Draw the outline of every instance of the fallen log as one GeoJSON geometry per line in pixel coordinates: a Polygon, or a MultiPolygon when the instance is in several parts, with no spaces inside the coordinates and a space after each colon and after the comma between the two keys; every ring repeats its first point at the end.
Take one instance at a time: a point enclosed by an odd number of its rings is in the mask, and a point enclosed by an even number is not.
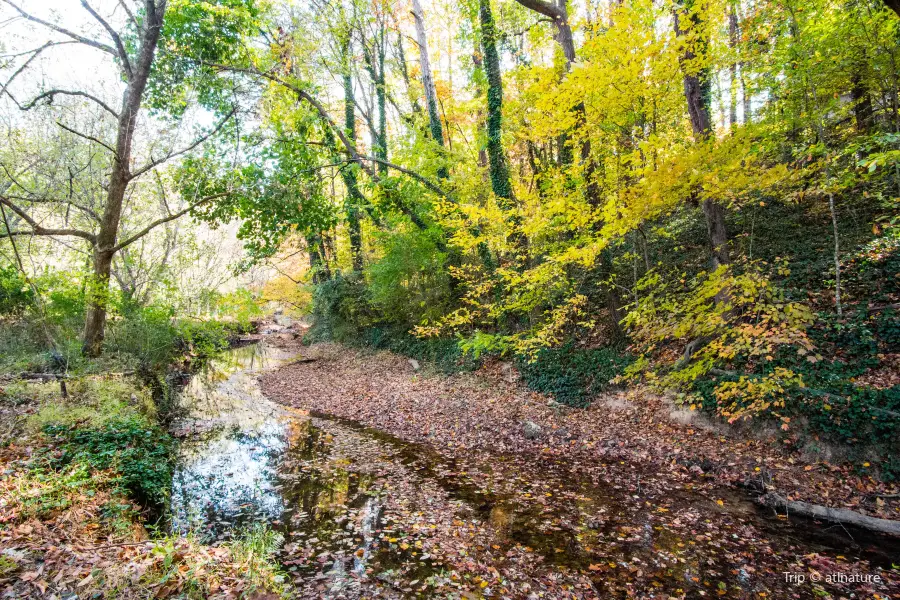
{"type": "Polygon", "coordinates": [[[900,537],[900,521],[871,517],[848,509],[827,507],[800,501],[791,501],[775,493],[769,493],[759,497],[759,502],[764,505],[791,513],[811,518],[837,523],[851,525],[872,531],[900,537]]]}

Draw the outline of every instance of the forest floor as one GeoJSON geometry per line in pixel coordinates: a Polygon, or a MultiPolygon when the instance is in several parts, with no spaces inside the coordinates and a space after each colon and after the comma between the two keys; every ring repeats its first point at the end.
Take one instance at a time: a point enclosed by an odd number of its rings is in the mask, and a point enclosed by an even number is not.
{"type": "MultiPolygon", "coordinates": [[[[135,441],[120,438],[129,424],[149,433],[149,439],[159,439],[160,431],[153,428],[153,419],[142,412],[149,399],[137,382],[98,379],[88,386],[71,382],[69,399],[60,399],[58,384],[12,384],[0,386],[0,598],[74,600],[81,598],[116,598],[122,600],[156,598],[199,598],[276,600],[281,597],[277,569],[260,549],[268,544],[264,532],[255,530],[227,544],[211,547],[190,536],[166,535],[164,523],[155,523],[156,517],[142,510],[123,486],[122,473],[103,464],[110,457],[121,466],[135,441]],[[75,452],[70,435],[92,436],[89,452],[75,452]],[[64,427],[57,435],[44,430],[47,425],[64,427]]],[[[142,451],[133,455],[145,478],[166,467],[167,455],[149,455],[142,451]]]]}
{"type": "MultiPolygon", "coordinates": [[[[762,485],[790,499],[847,508],[882,518],[900,518],[897,491],[849,465],[815,460],[774,433],[728,428],[641,390],[605,395],[586,409],[568,409],[518,383],[514,368],[498,362],[475,372],[449,376],[427,372],[408,359],[385,352],[371,353],[333,344],[320,344],[299,350],[308,359],[262,376],[261,385],[267,396],[290,406],[345,419],[418,445],[438,455],[444,466],[437,477],[451,501],[479,497],[483,500],[470,519],[454,516],[438,498],[411,499],[394,526],[419,531],[426,523],[428,535],[416,543],[470,585],[475,598],[483,591],[514,598],[679,597],[715,596],[757,598],[855,597],[900,598],[900,543],[827,524],[798,523],[755,507],[742,485],[762,485]]],[[[299,348],[299,342],[286,336],[282,343],[299,348]]]]}

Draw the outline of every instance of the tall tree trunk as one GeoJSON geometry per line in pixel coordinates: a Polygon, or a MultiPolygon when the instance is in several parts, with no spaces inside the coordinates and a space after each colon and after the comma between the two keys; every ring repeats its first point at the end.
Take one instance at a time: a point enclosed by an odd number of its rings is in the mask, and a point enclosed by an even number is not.
{"type": "MultiPolygon", "coordinates": [[[[358,180],[359,167],[355,164],[348,164],[341,171],[342,176],[347,192],[345,207],[347,219],[351,249],[352,264],[354,272],[361,272],[363,267],[360,207],[363,203],[364,199],[359,189],[358,180]]],[[[356,141],[356,127],[355,104],[352,70],[350,63],[350,54],[351,38],[348,30],[345,38],[342,42],[342,51],[345,117],[344,122],[345,134],[355,147],[356,141]]]]}
{"type": "MultiPolygon", "coordinates": [[[[419,50],[421,76],[423,84],[431,134],[432,138],[442,147],[444,146],[444,137],[434,80],[430,62],[427,44],[427,37],[425,27],[424,13],[419,0],[412,0],[413,13],[419,50]]],[[[446,179],[449,175],[445,166],[438,171],[438,176],[442,179],[446,179]]]]}
{"type": "MultiPolygon", "coordinates": [[[[738,62],[733,55],[729,69],[730,78],[729,85],[729,128],[733,132],[737,125],[737,112],[738,62]]],[[[736,8],[732,3],[728,16],[729,26],[729,46],[733,54],[737,51],[739,40],[739,33],[738,18],[736,8]]]]}
{"type": "Polygon", "coordinates": [[[867,133],[872,128],[873,114],[873,108],[870,94],[865,87],[859,67],[851,75],[851,98],[853,102],[853,109],[858,132],[863,133],[867,133]]]}
{"type": "MultiPolygon", "coordinates": [[[[372,145],[375,157],[383,161],[388,161],[387,127],[386,104],[387,97],[385,67],[386,42],[385,37],[385,25],[383,19],[379,21],[377,32],[371,48],[366,48],[364,53],[367,69],[375,87],[377,116],[378,120],[373,133],[372,145]]],[[[388,166],[383,163],[378,163],[377,167],[380,177],[388,177],[388,166]]]]}
{"type": "Polygon", "coordinates": [[[312,280],[314,284],[319,284],[330,279],[330,274],[326,257],[325,256],[322,238],[320,233],[306,235],[307,248],[310,270],[312,273],[312,280]]]}
{"type": "Polygon", "coordinates": [[[126,191],[132,177],[130,170],[133,140],[139,113],[152,66],[164,19],[165,5],[158,10],[154,2],[145,2],[147,9],[139,53],[131,68],[119,116],[114,160],[107,195],[107,200],[94,247],[92,282],[88,289],[87,307],[83,340],[83,354],[94,357],[101,355],[104,340],[111,270],[126,191]]]}
{"type": "Polygon", "coordinates": [[[502,140],[502,112],[503,94],[499,55],[496,46],[497,36],[489,0],[479,0],[479,13],[484,61],[484,67],[488,84],[487,97],[487,150],[492,188],[502,208],[509,210],[515,208],[509,166],[502,140]]]}
{"type": "MultiPolygon", "coordinates": [[[[699,47],[701,52],[705,52],[708,40],[702,39],[699,44],[695,43],[687,46],[680,57],[683,79],[684,91],[690,120],[695,137],[700,141],[708,139],[712,132],[710,109],[711,83],[708,67],[697,69],[694,65],[698,57],[693,48],[699,47]]],[[[712,267],[717,268],[721,265],[729,263],[728,240],[725,219],[725,207],[713,199],[706,198],[702,203],[703,212],[706,220],[712,267]]],[[[696,14],[690,14],[690,0],[675,8],[674,21],[675,35],[683,39],[690,28],[703,27],[696,14]]]]}

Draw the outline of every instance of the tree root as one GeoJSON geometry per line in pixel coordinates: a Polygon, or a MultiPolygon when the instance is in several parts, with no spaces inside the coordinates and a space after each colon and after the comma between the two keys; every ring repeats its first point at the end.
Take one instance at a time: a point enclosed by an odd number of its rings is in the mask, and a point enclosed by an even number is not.
{"type": "Polygon", "coordinates": [[[900,537],[900,521],[871,517],[848,509],[834,508],[798,501],[790,501],[775,493],[769,493],[760,497],[758,501],[763,505],[782,509],[788,512],[811,518],[859,527],[867,530],[900,537]]]}

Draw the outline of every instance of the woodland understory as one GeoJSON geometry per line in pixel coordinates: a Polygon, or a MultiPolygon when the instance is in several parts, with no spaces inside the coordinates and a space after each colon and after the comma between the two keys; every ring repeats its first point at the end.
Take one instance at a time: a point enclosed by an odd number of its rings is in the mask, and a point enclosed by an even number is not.
{"type": "MultiPolygon", "coordinates": [[[[9,597],[394,597],[899,597],[897,541],[900,536],[900,3],[886,0],[0,0],[0,589],[9,597]],[[248,343],[272,344],[299,354],[299,362],[260,376],[266,397],[297,409],[335,457],[285,460],[284,468],[334,475],[356,464],[396,529],[377,531],[388,575],[358,565],[353,586],[331,585],[340,552],[285,540],[273,522],[258,522],[225,541],[175,533],[167,524],[179,449],[180,395],[195,375],[232,349],[248,343]],[[809,586],[777,577],[828,572],[878,573],[880,582],[809,586]],[[360,459],[339,454],[380,445],[405,451],[360,459]],[[412,467],[403,460],[415,453],[444,466],[412,467]],[[498,523],[483,497],[501,513],[513,502],[516,516],[498,523]],[[395,531],[429,522],[433,537],[395,531]],[[414,576],[411,562],[428,562],[428,575],[414,576]]],[[[362,539],[372,532],[351,506],[362,539]]]]}

